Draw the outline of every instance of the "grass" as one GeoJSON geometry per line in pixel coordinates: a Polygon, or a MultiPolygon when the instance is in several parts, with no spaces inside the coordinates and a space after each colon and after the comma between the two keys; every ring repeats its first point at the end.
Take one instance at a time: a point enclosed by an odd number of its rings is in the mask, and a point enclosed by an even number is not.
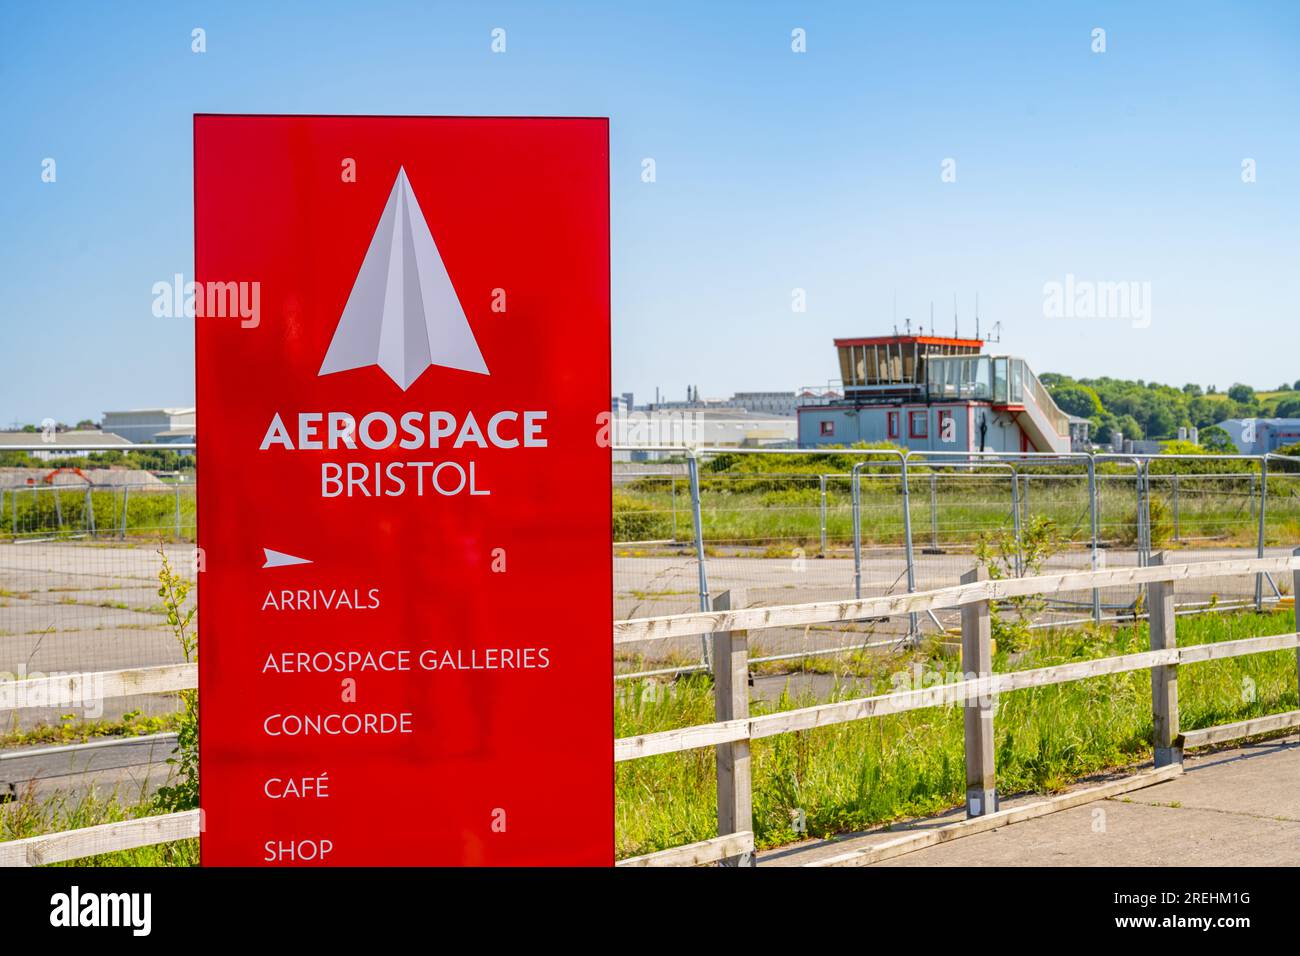
{"type": "Polygon", "coordinates": [[[174,713],[159,715],[145,715],[138,711],[130,711],[117,720],[82,721],[73,715],[66,715],[59,724],[41,724],[26,730],[13,729],[6,733],[0,733],[0,749],[24,746],[83,743],[95,739],[124,736],[142,736],[169,731],[176,729],[178,715],[174,713]]]}
{"type": "MultiPolygon", "coordinates": [[[[759,847],[774,847],[800,838],[852,831],[908,816],[929,814],[961,805],[965,783],[961,708],[949,705],[753,741],[754,827],[759,847]]],[[[1003,694],[998,702],[996,749],[1000,792],[1057,791],[1084,775],[1136,763],[1151,756],[1150,672],[1144,670],[1003,694]]],[[[616,768],[616,853],[623,858],[707,838],[716,835],[715,768],[712,747],[620,763],[616,768]]],[[[1297,708],[1295,652],[1281,651],[1184,666],[1178,674],[1182,728],[1193,729],[1297,708]]],[[[713,721],[712,686],[706,674],[671,682],[629,681],[615,688],[615,734],[619,738],[713,721]]],[[[141,793],[136,801],[118,794],[38,801],[29,790],[0,808],[0,841],[147,815],[151,805],[141,793]]],[[[933,645],[892,657],[824,658],[815,667],[840,678],[835,697],[842,699],[926,682],[958,679],[956,660],[933,645]]],[[[1114,628],[1082,628],[1038,633],[1024,652],[995,654],[995,670],[1008,671],[1141,651],[1149,646],[1145,623],[1114,628]]],[[[1184,646],[1292,631],[1296,627],[1292,611],[1270,613],[1208,614],[1178,619],[1179,644],[1184,646]]],[[[82,859],[78,865],[109,866],[197,865],[197,843],[193,840],[82,859]]],[[[786,694],[776,703],[756,703],[750,712],[758,714],[819,702],[786,694]]]]}
{"type": "MultiPolygon", "coordinates": [[[[754,828],[759,847],[771,847],[802,838],[795,821],[806,824],[806,835],[824,836],[960,806],[965,788],[962,709],[952,705],[761,739],[753,742],[754,828]]],[[[1152,733],[1149,671],[1145,670],[1002,694],[996,719],[998,786],[1003,793],[1058,790],[1080,777],[1150,758],[1152,733]]],[[[620,858],[716,836],[715,767],[711,748],[620,763],[616,770],[616,840],[620,858]]],[[[1182,728],[1191,729],[1294,709],[1297,705],[1295,652],[1283,651],[1185,666],[1179,675],[1182,728]]],[[[664,686],[636,680],[620,688],[615,707],[615,736],[624,737],[712,721],[713,705],[710,681],[700,674],[664,686]]],[[[1078,629],[1040,634],[1028,650],[1014,656],[1000,651],[995,657],[995,670],[1016,670],[1146,650],[1146,624],[1115,629],[1078,629]]],[[[1290,612],[1261,615],[1246,613],[1181,618],[1179,622],[1180,646],[1284,632],[1295,628],[1290,612]]],[[[953,660],[920,655],[897,663],[895,673],[914,674],[918,664],[930,679],[955,679],[953,660]]],[[[841,699],[870,693],[854,665],[834,697],[841,699]]],[[[753,715],[816,703],[786,695],[776,704],[756,703],[753,715]]],[[[876,694],[891,689],[877,674],[876,694]]]]}
{"type": "MultiPolygon", "coordinates": [[[[812,554],[821,544],[820,495],[816,473],[782,477],[736,474],[713,474],[703,480],[701,508],[706,542],[716,545],[748,545],[773,548],[772,556],[784,556],[797,546],[812,554]]],[[[1242,543],[1253,541],[1256,529],[1249,480],[1187,474],[1179,476],[1179,536],[1242,543]]],[[[692,524],[689,494],[682,480],[673,487],[659,479],[643,479],[619,486],[613,494],[614,539],[627,542],[691,538],[692,524]]],[[[1011,492],[1007,478],[937,477],[934,514],[943,544],[972,543],[978,535],[1011,525],[1011,492]]],[[[54,507],[55,492],[5,494],[0,505],[0,534],[12,533],[16,505],[18,536],[67,536],[87,529],[86,492],[71,488],[58,492],[59,510],[54,507]]],[[[1085,478],[1031,476],[1026,494],[1028,511],[1052,519],[1068,542],[1086,542],[1090,533],[1085,478]]],[[[176,498],[167,488],[154,492],[134,491],[126,497],[126,537],[156,539],[160,533],[179,541],[194,541],[195,499],[192,493],[181,494],[181,534],[176,536],[176,498]]],[[[865,544],[898,546],[904,538],[898,477],[867,474],[863,480],[862,533],[865,544]]],[[[1099,503],[1102,540],[1129,544],[1136,536],[1133,481],[1109,476],[1099,483],[1099,503]]],[[[1278,471],[1269,478],[1269,538],[1278,542],[1300,538],[1300,475],[1278,471]]],[[[827,484],[827,542],[844,547],[853,538],[848,478],[829,478],[827,484]]],[[[921,472],[910,479],[912,535],[919,545],[928,542],[931,523],[930,475],[921,472]]],[[[122,494],[106,489],[90,493],[95,525],[101,535],[116,535],[122,526],[122,494]]],[[[1172,509],[1172,484],[1168,476],[1153,476],[1153,494],[1172,509]]]]}
{"type": "MultiPolygon", "coordinates": [[[[797,546],[810,555],[819,551],[821,536],[821,497],[815,474],[782,479],[798,486],[773,491],[766,487],[773,479],[751,478],[710,479],[701,490],[701,513],[705,540],[711,547],[746,546],[772,557],[789,557],[797,546]]],[[[1179,475],[1178,540],[1212,539],[1221,543],[1253,543],[1258,531],[1249,480],[1179,475]]],[[[1012,526],[1011,494],[1008,480],[939,478],[936,488],[933,522],[939,529],[938,542],[948,546],[973,543],[979,536],[1012,526]]],[[[614,537],[618,541],[688,540],[693,532],[688,499],[672,495],[664,485],[648,479],[619,487],[614,496],[614,537]]],[[[1083,544],[1091,538],[1086,479],[1033,477],[1022,503],[1026,513],[1049,518],[1061,532],[1063,543],[1083,544]]],[[[861,537],[867,546],[900,546],[904,539],[902,504],[896,477],[863,479],[861,537]]],[[[1109,479],[1099,485],[1099,530],[1103,541],[1125,545],[1136,541],[1136,509],[1133,482],[1109,479]]],[[[1278,473],[1270,476],[1266,533],[1271,543],[1291,542],[1300,536],[1300,475],[1278,473]]],[[[848,480],[839,478],[827,484],[826,532],[829,545],[843,547],[852,542],[852,509],[848,480]]],[[[910,479],[910,515],[914,540],[919,547],[929,543],[932,523],[929,476],[921,475],[910,479]]],[[[1153,510],[1155,546],[1171,544],[1174,536],[1172,483],[1168,476],[1152,476],[1152,496],[1165,507],[1153,510]]]]}
{"type": "MultiPolygon", "coordinates": [[[[44,488],[34,494],[28,491],[6,489],[0,508],[0,534],[11,535],[16,527],[18,537],[63,537],[87,532],[92,515],[98,534],[111,536],[120,533],[122,526],[122,493],[114,488],[91,491],[89,514],[87,507],[87,495],[83,488],[69,487],[56,491],[44,488]]],[[[195,497],[192,483],[184,487],[180,496],[180,534],[176,535],[176,496],[171,487],[163,486],[155,490],[132,488],[126,496],[126,537],[156,541],[161,533],[176,541],[193,542],[196,523],[195,497]]]]}
{"type": "MultiPolygon", "coordinates": [[[[124,799],[116,790],[106,795],[90,794],[75,799],[61,793],[44,800],[38,799],[30,787],[15,800],[0,805],[0,842],[65,830],[78,829],[148,816],[153,804],[141,794],[138,800],[124,799]]],[[[60,866],[127,867],[197,866],[199,861],[199,840],[190,839],[104,854],[51,865],[60,866]]]]}

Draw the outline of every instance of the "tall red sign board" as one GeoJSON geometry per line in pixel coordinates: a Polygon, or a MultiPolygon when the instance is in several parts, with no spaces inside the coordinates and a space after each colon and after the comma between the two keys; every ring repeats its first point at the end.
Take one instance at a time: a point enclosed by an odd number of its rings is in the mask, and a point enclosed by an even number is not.
{"type": "Polygon", "coordinates": [[[604,119],[565,119],[203,115],[194,118],[197,401],[200,416],[199,577],[202,858],[206,865],[563,865],[613,863],[610,454],[598,426],[609,405],[608,125],[604,119]]]}

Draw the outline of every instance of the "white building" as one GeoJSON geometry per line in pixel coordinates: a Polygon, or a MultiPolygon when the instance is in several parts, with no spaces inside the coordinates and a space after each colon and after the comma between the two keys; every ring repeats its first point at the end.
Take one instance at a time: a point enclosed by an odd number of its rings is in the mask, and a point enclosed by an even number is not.
{"type": "Polygon", "coordinates": [[[797,420],[793,417],[750,414],[742,409],[722,408],[665,409],[622,411],[615,406],[611,432],[613,444],[623,446],[644,446],[645,452],[616,451],[614,459],[644,461],[671,456],[680,452],[652,450],[652,446],[670,446],[681,449],[688,447],[734,447],[738,448],[793,447],[797,437],[797,420]]]}
{"type": "Polygon", "coordinates": [[[727,404],[733,407],[742,408],[751,413],[793,417],[797,414],[796,394],[792,391],[769,391],[765,392],[736,392],[727,404]]]}
{"type": "Polygon", "coordinates": [[[195,407],[185,408],[155,408],[105,412],[102,427],[104,432],[117,435],[132,443],[170,442],[193,442],[196,434],[196,422],[195,407]]]}
{"type": "Polygon", "coordinates": [[[1253,418],[1249,419],[1228,419],[1217,424],[1227,432],[1239,453],[1257,455],[1275,452],[1280,448],[1300,442],[1300,418],[1253,418]]]}

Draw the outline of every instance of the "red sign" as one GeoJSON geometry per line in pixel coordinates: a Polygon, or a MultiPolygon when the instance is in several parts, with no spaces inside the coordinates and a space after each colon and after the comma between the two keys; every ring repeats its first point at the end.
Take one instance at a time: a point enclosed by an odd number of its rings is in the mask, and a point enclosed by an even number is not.
{"type": "Polygon", "coordinates": [[[202,860],[207,865],[609,865],[613,859],[612,664],[610,452],[600,441],[598,418],[610,408],[608,126],[605,119],[235,116],[195,118],[195,309],[201,481],[199,504],[202,860]]]}

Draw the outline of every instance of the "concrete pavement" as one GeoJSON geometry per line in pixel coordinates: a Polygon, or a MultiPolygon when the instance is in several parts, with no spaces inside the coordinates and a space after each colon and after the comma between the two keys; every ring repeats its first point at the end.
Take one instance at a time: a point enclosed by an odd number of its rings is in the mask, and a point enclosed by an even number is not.
{"type": "MultiPolygon", "coordinates": [[[[1185,773],[1174,780],[912,852],[874,865],[884,866],[1300,866],[1300,737],[1293,733],[1286,737],[1185,758],[1185,773]]],[[[761,866],[797,866],[898,837],[902,832],[938,826],[964,819],[961,811],[831,840],[815,840],[759,854],[761,866]]],[[[1042,798],[1023,796],[1002,802],[1004,809],[1042,798]]]]}

